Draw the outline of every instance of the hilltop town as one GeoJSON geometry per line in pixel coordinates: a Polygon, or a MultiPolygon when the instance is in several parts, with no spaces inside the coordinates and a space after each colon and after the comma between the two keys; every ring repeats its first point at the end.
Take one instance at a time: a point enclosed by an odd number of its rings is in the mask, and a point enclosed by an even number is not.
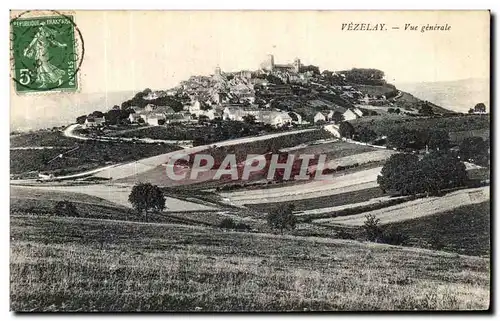
{"type": "Polygon", "coordinates": [[[422,101],[384,81],[384,72],[376,69],[356,69],[336,71],[320,70],[318,66],[304,65],[298,57],[291,64],[277,64],[273,55],[267,55],[255,71],[246,70],[234,72],[224,72],[218,65],[211,76],[193,76],[173,88],[162,90],[145,89],[106,114],[98,111],[92,114],[80,116],[76,121],[88,128],[102,126],[106,123],[117,124],[146,124],[152,126],[158,126],[177,123],[197,123],[201,121],[226,120],[241,121],[245,120],[278,128],[354,120],[365,116],[384,115],[388,113],[407,115],[425,115],[437,113],[452,113],[429,102],[422,101]]]}

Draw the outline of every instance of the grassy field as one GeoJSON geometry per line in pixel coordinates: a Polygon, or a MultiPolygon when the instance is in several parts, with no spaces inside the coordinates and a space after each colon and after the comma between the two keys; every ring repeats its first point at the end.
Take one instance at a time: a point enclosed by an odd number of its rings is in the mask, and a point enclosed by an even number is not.
{"type": "Polygon", "coordinates": [[[305,147],[295,149],[288,151],[289,154],[293,154],[297,157],[302,154],[309,154],[318,155],[323,154],[327,155],[328,160],[360,154],[366,152],[374,151],[378,149],[373,147],[350,143],[342,141],[337,141],[331,143],[312,145],[305,147]]]}
{"type": "Polygon", "coordinates": [[[475,131],[477,135],[482,137],[487,136],[485,132],[489,133],[490,123],[490,119],[489,115],[463,115],[459,116],[439,117],[409,117],[398,119],[390,117],[363,117],[349,122],[356,128],[367,126],[381,136],[386,135],[394,129],[401,127],[412,129],[422,129],[426,128],[433,129],[440,129],[448,131],[452,140],[457,141],[465,137],[464,132],[475,131]]]}
{"type": "Polygon", "coordinates": [[[55,130],[50,130],[40,130],[32,132],[13,135],[10,138],[10,147],[44,146],[50,146],[69,147],[74,146],[77,141],[75,139],[69,138],[64,136],[61,131],[55,130]]]}
{"type": "Polygon", "coordinates": [[[396,230],[406,235],[409,239],[408,245],[429,248],[470,255],[490,256],[490,202],[484,202],[482,203],[469,205],[457,208],[453,210],[417,219],[400,222],[387,225],[387,228],[396,230]]]}
{"type": "Polygon", "coordinates": [[[37,172],[49,172],[58,175],[63,175],[92,169],[109,164],[132,161],[169,152],[180,149],[180,147],[167,144],[153,144],[114,142],[86,141],[79,141],[73,146],[78,146],[79,148],[61,158],[56,157],[67,150],[52,149],[32,150],[10,150],[10,170],[11,174],[25,174],[28,172],[37,172]]]}
{"type": "Polygon", "coordinates": [[[363,202],[375,198],[383,196],[381,189],[377,187],[375,187],[352,192],[336,194],[332,195],[307,199],[301,199],[291,202],[262,203],[260,204],[248,204],[247,207],[260,211],[268,211],[270,207],[279,207],[288,204],[293,204],[296,211],[329,207],[338,206],[347,204],[363,202]]]}
{"type": "Polygon", "coordinates": [[[332,139],[332,134],[325,130],[315,130],[313,131],[296,133],[292,133],[288,135],[281,136],[253,142],[248,142],[236,145],[224,146],[209,149],[208,152],[215,160],[215,164],[220,164],[228,154],[234,153],[235,155],[237,163],[246,160],[248,155],[253,154],[262,155],[271,152],[277,152],[281,149],[296,146],[305,143],[322,139],[332,139]]]}
{"type": "Polygon", "coordinates": [[[146,224],[114,221],[15,215],[11,217],[11,309],[18,311],[237,311],[386,310],[487,309],[489,305],[489,259],[375,244],[311,237],[282,236],[269,234],[226,232],[217,229],[169,224],[146,224]]]}
{"type": "MultiPolygon", "coordinates": [[[[85,194],[69,192],[60,192],[37,189],[30,189],[15,187],[11,187],[10,194],[10,212],[14,215],[25,215],[45,217],[53,216],[56,204],[61,201],[70,201],[75,207],[77,213],[75,217],[89,219],[106,219],[113,220],[144,221],[144,217],[140,215],[135,211],[130,208],[116,204],[100,198],[85,194]]],[[[148,213],[148,222],[165,223],[179,223],[191,225],[211,226],[216,225],[226,216],[217,214],[216,212],[205,211],[201,212],[197,211],[179,213],[175,212],[148,213]]]]}

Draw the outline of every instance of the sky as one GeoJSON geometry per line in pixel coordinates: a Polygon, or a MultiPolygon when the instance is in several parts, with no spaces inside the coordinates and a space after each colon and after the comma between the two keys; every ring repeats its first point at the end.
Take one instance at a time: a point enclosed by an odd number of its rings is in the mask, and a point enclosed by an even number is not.
{"type": "Polygon", "coordinates": [[[200,11],[77,11],[71,13],[83,37],[85,52],[79,76],[80,86],[78,93],[45,93],[41,95],[20,95],[11,89],[11,126],[16,127],[39,127],[46,123],[64,123],[83,113],[110,108],[144,88],[159,89],[170,88],[192,75],[210,75],[218,64],[223,71],[256,70],[267,54],[273,54],[277,63],[290,63],[298,56],[304,64],[316,64],[320,69],[339,70],[357,67],[377,68],[385,72],[387,81],[395,84],[404,83],[446,81],[471,78],[489,78],[489,11],[424,11],[418,12],[384,11],[200,11]],[[385,24],[387,31],[346,31],[348,23],[385,24]],[[449,24],[451,30],[420,32],[421,25],[449,24]],[[404,31],[405,24],[419,26],[417,31],[404,31]]]}

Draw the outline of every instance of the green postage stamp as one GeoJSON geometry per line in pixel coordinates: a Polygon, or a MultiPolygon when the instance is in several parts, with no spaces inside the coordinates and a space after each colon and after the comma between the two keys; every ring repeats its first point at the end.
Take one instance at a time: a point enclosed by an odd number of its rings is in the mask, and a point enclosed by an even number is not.
{"type": "Polygon", "coordinates": [[[37,17],[25,17],[21,15],[11,20],[11,55],[13,62],[12,78],[15,83],[15,88],[18,93],[56,91],[76,91],[78,87],[78,79],[77,75],[83,56],[83,41],[78,45],[78,34],[81,40],[81,35],[71,16],[60,14],[54,11],[51,15],[45,15],[37,17]]]}

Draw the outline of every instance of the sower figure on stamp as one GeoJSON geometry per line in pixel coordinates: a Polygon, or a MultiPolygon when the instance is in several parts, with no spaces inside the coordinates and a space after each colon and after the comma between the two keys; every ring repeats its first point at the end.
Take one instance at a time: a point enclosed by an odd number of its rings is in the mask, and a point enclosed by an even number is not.
{"type": "Polygon", "coordinates": [[[58,68],[49,62],[49,51],[48,49],[50,45],[61,47],[66,47],[66,44],[58,42],[54,37],[57,33],[57,32],[43,25],[39,27],[37,32],[33,39],[22,54],[28,58],[35,57],[36,71],[36,78],[35,83],[40,84],[39,88],[47,87],[49,84],[62,83],[62,78],[65,74],[65,71],[58,68]]]}

